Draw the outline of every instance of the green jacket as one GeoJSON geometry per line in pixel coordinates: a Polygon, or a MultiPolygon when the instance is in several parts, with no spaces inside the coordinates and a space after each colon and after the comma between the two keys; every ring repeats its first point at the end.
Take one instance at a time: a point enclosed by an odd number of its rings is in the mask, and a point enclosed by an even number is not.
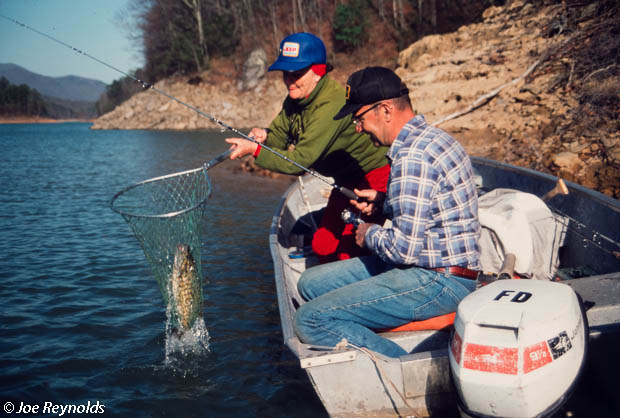
{"type": "MultiPolygon", "coordinates": [[[[337,185],[353,185],[365,174],[372,170],[387,164],[386,153],[388,147],[375,147],[367,134],[356,132],[350,115],[340,120],[332,119],[345,103],[345,94],[342,86],[327,76],[323,76],[308,98],[299,100],[285,99],[282,110],[269,126],[269,131],[265,144],[303,166],[314,170],[324,176],[333,177],[337,185]]],[[[282,173],[298,175],[305,172],[294,165],[266,150],[261,150],[256,160],[257,164],[264,168],[282,173]]]]}

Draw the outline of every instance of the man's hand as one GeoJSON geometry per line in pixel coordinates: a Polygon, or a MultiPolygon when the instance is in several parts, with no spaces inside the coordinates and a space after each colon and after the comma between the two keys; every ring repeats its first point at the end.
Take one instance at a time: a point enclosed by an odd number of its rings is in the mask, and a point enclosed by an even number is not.
{"type": "MultiPolygon", "coordinates": [[[[246,155],[255,153],[258,146],[258,144],[243,138],[226,138],[225,141],[233,145],[229,148],[234,151],[230,154],[230,159],[240,158],[246,155]]],[[[248,135],[249,137],[253,139],[257,142],[262,144],[266,140],[268,133],[267,129],[261,128],[253,128],[248,135]]]]}
{"type": "Polygon", "coordinates": [[[363,248],[364,246],[364,240],[366,232],[371,225],[374,225],[371,223],[362,223],[357,226],[356,231],[355,241],[357,245],[363,248]]]}
{"type": "Polygon", "coordinates": [[[234,160],[234,159],[242,157],[249,154],[253,154],[257,149],[258,145],[246,139],[232,137],[234,138],[226,138],[225,141],[233,146],[229,148],[234,151],[230,154],[230,159],[234,160]]]}
{"type": "Polygon", "coordinates": [[[363,198],[358,201],[350,200],[350,204],[360,211],[361,214],[367,215],[371,215],[378,210],[382,203],[385,197],[385,193],[372,189],[366,189],[362,190],[354,189],[354,191],[358,196],[363,198]]]}
{"type": "Polygon", "coordinates": [[[248,136],[256,140],[257,142],[262,143],[266,140],[267,136],[268,133],[266,129],[262,128],[253,128],[250,132],[248,136]]]}

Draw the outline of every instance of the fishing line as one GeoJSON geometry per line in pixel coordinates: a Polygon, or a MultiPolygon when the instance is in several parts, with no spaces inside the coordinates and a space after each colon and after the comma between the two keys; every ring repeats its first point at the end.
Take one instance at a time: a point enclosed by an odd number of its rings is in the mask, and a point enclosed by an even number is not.
{"type": "Polygon", "coordinates": [[[89,54],[50,35],[40,31],[30,26],[0,13],[1,17],[57,43],[99,63],[141,84],[144,89],[149,89],[192,110],[198,114],[206,118],[241,137],[258,145],[307,173],[319,179],[340,192],[353,201],[360,199],[353,191],[329,181],[324,177],[294,161],[279,152],[232,127],[215,117],[206,113],[194,106],[182,101],[149,83],[137,77],[115,67],[89,54]]]}

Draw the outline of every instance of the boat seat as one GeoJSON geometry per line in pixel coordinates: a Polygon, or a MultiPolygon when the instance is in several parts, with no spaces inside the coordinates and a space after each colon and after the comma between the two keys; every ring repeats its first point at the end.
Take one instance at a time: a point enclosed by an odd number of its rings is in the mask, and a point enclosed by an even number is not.
{"type": "MultiPolygon", "coordinates": [[[[381,332],[407,332],[416,331],[439,330],[449,330],[453,325],[456,312],[446,314],[429,318],[425,320],[417,321],[413,321],[394,328],[381,330],[381,332]]],[[[512,279],[522,279],[519,275],[515,273],[512,279]]]]}
{"type": "Polygon", "coordinates": [[[448,330],[453,325],[456,312],[446,314],[434,317],[425,320],[417,321],[413,321],[394,328],[381,330],[381,332],[408,332],[415,331],[438,330],[448,330]]]}

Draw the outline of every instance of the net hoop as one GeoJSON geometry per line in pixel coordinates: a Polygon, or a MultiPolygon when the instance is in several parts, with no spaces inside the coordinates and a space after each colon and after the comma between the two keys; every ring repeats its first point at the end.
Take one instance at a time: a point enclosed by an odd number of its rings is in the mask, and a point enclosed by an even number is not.
{"type": "Polygon", "coordinates": [[[204,166],[198,168],[156,177],[145,180],[127,187],[116,193],[111,199],[109,204],[111,209],[124,217],[160,218],[168,218],[177,216],[184,213],[189,212],[205,204],[211,195],[212,193],[212,186],[206,169],[204,166]],[[208,190],[205,196],[191,206],[180,210],[168,212],[163,214],[140,214],[128,212],[117,207],[115,207],[115,203],[123,196],[132,190],[136,188],[175,177],[196,173],[202,171],[203,171],[207,184],[207,188],[208,190]]]}

